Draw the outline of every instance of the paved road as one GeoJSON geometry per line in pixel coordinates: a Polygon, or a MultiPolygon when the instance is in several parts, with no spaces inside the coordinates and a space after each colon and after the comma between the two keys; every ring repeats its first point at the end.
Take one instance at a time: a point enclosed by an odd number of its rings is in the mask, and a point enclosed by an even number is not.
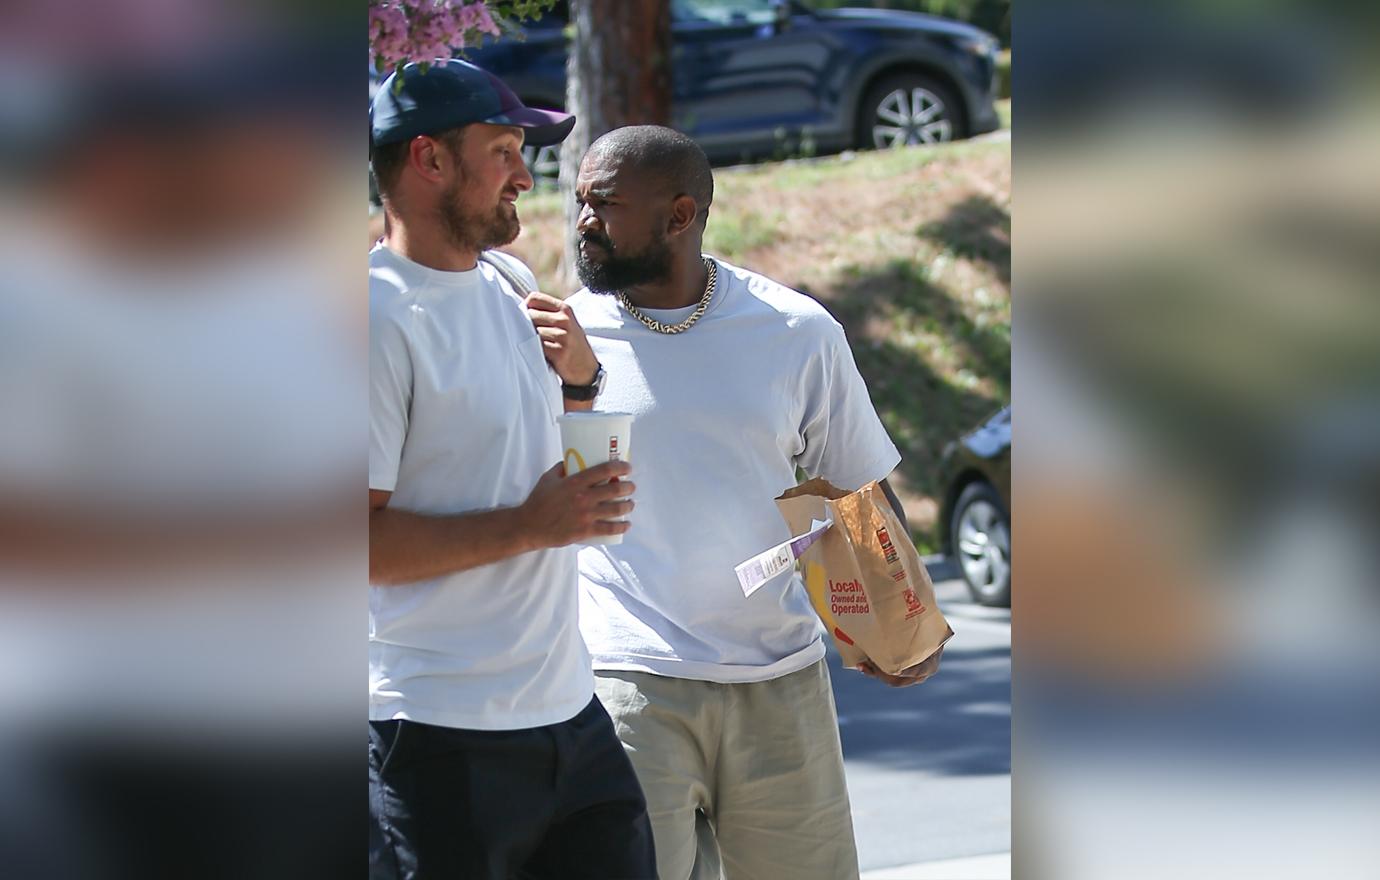
{"type": "Polygon", "coordinates": [[[1010,851],[1010,746],[1011,672],[1009,611],[982,608],[970,602],[965,588],[946,564],[931,565],[938,601],[956,634],[946,649],[940,672],[924,685],[894,690],[842,667],[831,650],[830,660],[861,866],[864,871],[921,862],[1010,851]]]}

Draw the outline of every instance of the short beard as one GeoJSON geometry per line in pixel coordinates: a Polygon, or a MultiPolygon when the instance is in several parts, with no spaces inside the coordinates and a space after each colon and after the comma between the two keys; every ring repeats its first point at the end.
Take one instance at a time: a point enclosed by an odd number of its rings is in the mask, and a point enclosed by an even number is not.
{"type": "Polygon", "coordinates": [[[479,252],[510,243],[516,239],[520,231],[520,222],[514,209],[508,207],[503,201],[490,212],[470,212],[461,206],[460,197],[464,175],[462,167],[460,176],[443,196],[439,208],[441,222],[453,244],[462,250],[479,252]]]}
{"type": "Polygon", "coordinates": [[[664,234],[657,236],[638,254],[618,255],[609,239],[597,234],[582,236],[602,246],[607,255],[603,262],[596,262],[587,258],[583,250],[576,248],[576,269],[580,282],[591,291],[600,294],[613,294],[633,287],[664,281],[671,276],[672,254],[664,234]]]}

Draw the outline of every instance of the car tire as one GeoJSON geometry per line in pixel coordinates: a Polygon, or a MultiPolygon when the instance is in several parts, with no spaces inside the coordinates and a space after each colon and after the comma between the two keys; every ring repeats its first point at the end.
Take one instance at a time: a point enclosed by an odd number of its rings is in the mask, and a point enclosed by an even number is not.
{"type": "Polygon", "coordinates": [[[957,563],[974,601],[984,606],[1010,607],[1011,571],[1010,518],[996,490],[989,483],[977,481],[966,485],[955,503],[950,526],[951,556],[957,563]]]}
{"type": "Polygon", "coordinates": [[[915,73],[906,73],[884,77],[867,91],[861,104],[855,142],[861,149],[883,149],[923,143],[943,143],[966,136],[966,122],[959,101],[951,88],[933,77],[915,73]]]}

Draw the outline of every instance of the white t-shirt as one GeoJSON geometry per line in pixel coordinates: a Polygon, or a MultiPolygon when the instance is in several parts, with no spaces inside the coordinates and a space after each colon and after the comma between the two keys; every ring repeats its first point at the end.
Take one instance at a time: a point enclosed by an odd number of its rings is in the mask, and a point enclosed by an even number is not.
{"type": "MultiPolygon", "coordinates": [[[[781,575],[745,598],[734,574],[735,565],[790,537],[773,499],[796,482],[796,466],[850,490],[887,476],[901,459],[874,410],[840,325],[816,302],[769,279],[719,261],[718,290],[702,318],[688,332],[673,336],[655,334],[619,307],[615,297],[582,291],[568,299],[609,377],[595,408],[634,414],[629,456],[637,489],[632,524],[622,543],[580,550],[581,628],[597,669],[624,669],[719,682],[761,681],[792,673],[823,657],[822,628],[796,575],[781,575]]],[[[683,320],[693,309],[650,312],[668,324],[683,320]]]]}
{"type": "MultiPolygon", "coordinates": [[[[370,254],[370,489],[391,490],[390,506],[423,514],[457,514],[520,505],[543,473],[562,458],[556,417],[564,410],[559,382],[545,361],[540,341],[516,294],[486,263],[466,272],[437,271],[405,259],[380,244],[370,254]]],[[[404,719],[457,728],[498,730],[534,727],[568,720],[586,706],[594,693],[589,657],[578,631],[575,551],[570,547],[522,554],[503,561],[427,581],[370,588],[370,719],[404,719]]],[[[514,258],[504,258],[535,289],[530,271],[514,258]]]]}

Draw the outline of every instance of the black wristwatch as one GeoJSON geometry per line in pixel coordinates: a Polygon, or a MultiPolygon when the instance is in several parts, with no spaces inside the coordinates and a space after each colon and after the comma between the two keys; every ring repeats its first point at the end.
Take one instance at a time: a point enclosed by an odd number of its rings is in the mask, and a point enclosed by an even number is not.
{"type": "Polygon", "coordinates": [[[593,381],[587,385],[574,385],[566,383],[562,385],[563,397],[568,400],[580,402],[593,401],[603,390],[606,378],[606,373],[602,365],[598,365],[593,381]]]}

